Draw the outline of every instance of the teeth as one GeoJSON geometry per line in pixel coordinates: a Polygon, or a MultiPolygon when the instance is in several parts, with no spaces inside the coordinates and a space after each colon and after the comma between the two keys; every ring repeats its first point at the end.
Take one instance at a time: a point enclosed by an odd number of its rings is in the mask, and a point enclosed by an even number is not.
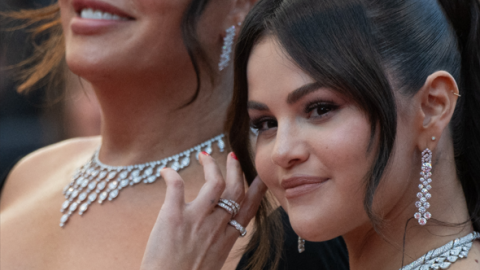
{"type": "Polygon", "coordinates": [[[102,19],[102,12],[97,10],[98,11],[94,11],[93,14],[93,19],[98,19],[98,20],[102,19]]]}
{"type": "Polygon", "coordinates": [[[112,20],[113,19],[113,15],[109,13],[103,13],[102,15],[102,19],[108,20],[112,20]]]}
{"type": "Polygon", "coordinates": [[[82,9],[82,10],[80,14],[80,17],[86,19],[106,20],[127,20],[127,18],[121,17],[115,14],[112,14],[107,12],[103,12],[99,10],[94,10],[90,8],[82,9]]]}

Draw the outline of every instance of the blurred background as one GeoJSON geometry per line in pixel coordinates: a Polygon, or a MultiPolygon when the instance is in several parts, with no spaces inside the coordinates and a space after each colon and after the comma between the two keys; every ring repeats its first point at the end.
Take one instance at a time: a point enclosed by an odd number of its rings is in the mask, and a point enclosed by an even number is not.
{"type": "MultiPolygon", "coordinates": [[[[23,60],[27,59],[32,52],[33,48],[31,36],[24,30],[10,31],[12,27],[18,26],[20,22],[11,22],[1,18],[0,23],[0,191],[11,168],[24,156],[40,148],[68,138],[99,135],[101,112],[92,89],[88,83],[69,71],[65,71],[65,83],[58,89],[48,89],[44,87],[36,88],[27,93],[18,94],[16,89],[20,82],[14,78],[19,70],[11,67],[23,60]],[[52,96],[52,93],[61,93],[52,96]]],[[[0,11],[5,12],[44,7],[52,3],[52,0],[0,0],[0,11]]]]}

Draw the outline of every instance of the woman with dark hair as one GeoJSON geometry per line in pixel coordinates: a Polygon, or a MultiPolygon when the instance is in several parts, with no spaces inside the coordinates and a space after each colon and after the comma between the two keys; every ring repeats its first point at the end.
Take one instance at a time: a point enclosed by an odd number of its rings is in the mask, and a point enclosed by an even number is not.
{"type": "MultiPolygon", "coordinates": [[[[293,228],[300,237],[313,241],[323,241],[342,235],[348,247],[350,269],[480,269],[480,117],[480,3],[476,0],[320,0],[261,0],[246,18],[236,46],[235,65],[235,86],[230,123],[230,141],[248,182],[258,186],[257,174],[279,201],[288,214],[293,228]],[[251,127],[258,133],[253,150],[249,146],[249,131],[251,127]]],[[[182,204],[174,199],[182,193],[172,186],[170,203],[159,214],[179,221],[177,228],[159,227],[174,235],[186,227],[198,227],[196,236],[206,233],[203,224],[215,223],[216,217],[207,212],[191,214],[175,210],[182,204]]],[[[232,231],[216,242],[206,242],[200,250],[214,250],[231,246],[232,231]]],[[[198,253],[190,262],[204,262],[202,269],[218,269],[217,265],[207,263],[214,260],[216,253],[198,253]]],[[[256,258],[266,258],[265,243],[258,242],[256,258]]],[[[166,238],[177,250],[188,241],[166,238]]],[[[168,251],[157,250],[159,263],[168,251]]],[[[238,215],[242,218],[248,210],[242,209],[238,215]]],[[[192,263],[183,269],[191,269],[192,263]]]]}
{"type": "MultiPolygon", "coordinates": [[[[38,83],[51,82],[59,86],[64,61],[73,72],[91,83],[98,99],[103,113],[101,137],[69,140],[40,150],[23,159],[10,173],[1,196],[0,269],[139,269],[151,269],[151,259],[158,258],[151,250],[169,246],[163,238],[157,240],[151,232],[166,196],[166,187],[176,181],[163,181],[162,176],[175,175],[177,170],[186,181],[180,185],[185,191],[184,200],[189,202],[214,190],[223,192],[222,201],[209,201],[208,210],[229,222],[225,209],[234,212],[232,199],[242,203],[244,183],[241,171],[231,172],[239,165],[234,154],[227,155],[227,145],[223,134],[227,108],[231,99],[233,83],[232,79],[231,50],[240,25],[255,0],[211,0],[159,1],[59,0],[57,4],[38,10],[9,13],[9,17],[26,21],[35,35],[41,35],[41,42],[33,56],[21,64],[27,68],[21,75],[22,81],[18,91],[26,91],[38,83]],[[230,171],[215,169],[215,160],[230,171]],[[206,179],[196,158],[206,166],[206,179]],[[149,237],[153,246],[145,251],[149,237]],[[222,180],[225,174],[229,176],[227,183],[222,180]]],[[[257,224],[272,223],[277,234],[284,230],[280,223],[264,218],[267,214],[278,215],[279,211],[274,212],[266,199],[261,201],[265,188],[252,189],[243,204],[245,209],[251,208],[241,221],[246,226],[260,206],[257,224]]],[[[250,234],[236,242],[232,252],[223,253],[224,269],[235,269],[250,238],[250,234]]],[[[326,248],[339,251],[335,258],[346,262],[342,241],[337,239],[329,245],[316,244],[313,252],[303,252],[301,259],[308,262],[326,248]]],[[[256,237],[264,243],[289,246],[292,233],[287,224],[286,240],[268,238],[273,232],[257,230],[256,237]]],[[[285,256],[279,265],[299,260],[297,256],[285,256]]],[[[229,225],[223,229],[239,236],[236,226],[229,225]]],[[[168,219],[166,224],[175,226],[178,220],[168,219]]],[[[271,260],[273,265],[278,264],[278,257],[271,260]]],[[[263,261],[253,264],[261,268],[263,261]]],[[[327,266],[330,259],[323,255],[327,266]]]]}

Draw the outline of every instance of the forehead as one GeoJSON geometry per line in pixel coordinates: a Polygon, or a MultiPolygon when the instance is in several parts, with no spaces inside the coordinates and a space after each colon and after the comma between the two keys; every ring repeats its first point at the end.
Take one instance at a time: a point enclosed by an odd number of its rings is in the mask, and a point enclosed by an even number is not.
{"type": "Polygon", "coordinates": [[[249,100],[261,100],[268,97],[272,97],[272,91],[279,95],[286,94],[303,85],[314,82],[314,80],[298,67],[294,62],[290,60],[286,53],[275,38],[271,36],[267,36],[260,39],[258,43],[254,46],[249,58],[247,69],[247,73],[249,100]]]}

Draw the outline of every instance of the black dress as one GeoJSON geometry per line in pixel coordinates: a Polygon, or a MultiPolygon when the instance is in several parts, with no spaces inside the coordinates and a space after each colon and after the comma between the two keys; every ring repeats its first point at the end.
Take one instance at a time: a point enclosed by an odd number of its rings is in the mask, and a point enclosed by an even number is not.
{"type": "MultiPolygon", "coordinates": [[[[340,237],[324,242],[310,242],[306,241],[305,246],[305,250],[302,254],[298,252],[298,237],[291,227],[288,216],[281,206],[275,211],[280,211],[285,232],[282,256],[279,265],[278,270],[307,270],[311,269],[320,270],[345,270],[349,269],[347,249],[342,238],[340,237]]],[[[253,251],[252,252],[248,252],[243,255],[236,269],[237,270],[246,270],[245,267],[249,259],[252,255],[253,251]]]]}

